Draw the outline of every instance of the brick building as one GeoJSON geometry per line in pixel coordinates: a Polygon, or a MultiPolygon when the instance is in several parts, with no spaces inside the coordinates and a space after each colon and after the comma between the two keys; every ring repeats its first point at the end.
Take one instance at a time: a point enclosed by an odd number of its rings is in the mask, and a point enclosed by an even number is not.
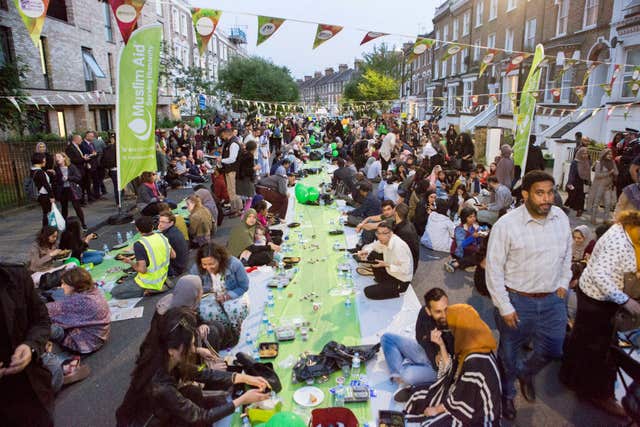
{"type": "MultiPolygon", "coordinates": [[[[50,0],[46,18],[38,46],[34,45],[12,1],[0,0],[0,65],[6,61],[18,61],[30,68],[23,83],[30,96],[39,104],[42,117],[41,131],[56,133],[64,137],[74,131],[87,129],[108,130],[114,128],[118,51],[123,42],[108,2],[93,0],[50,0]]],[[[163,25],[164,42],[169,45],[176,57],[186,64],[198,64],[208,68],[211,78],[215,79],[219,66],[235,53],[246,55],[240,44],[231,40],[219,29],[211,40],[205,58],[199,58],[193,32],[189,4],[183,0],[173,0],[169,2],[147,1],[138,22],[140,26],[158,22],[163,25]]],[[[170,116],[172,103],[179,94],[162,81],[159,89],[158,106],[159,116],[170,116]]]]}
{"type": "Polygon", "coordinates": [[[338,115],[339,108],[345,85],[354,78],[359,68],[359,62],[357,59],[354,64],[354,68],[349,68],[348,64],[339,64],[337,72],[332,67],[325,69],[324,74],[319,71],[315,72],[313,76],[304,76],[304,79],[298,81],[302,103],[305,107],[305,112],[314,113],[320,109],[324,108],[329,115],[338,115]]]}

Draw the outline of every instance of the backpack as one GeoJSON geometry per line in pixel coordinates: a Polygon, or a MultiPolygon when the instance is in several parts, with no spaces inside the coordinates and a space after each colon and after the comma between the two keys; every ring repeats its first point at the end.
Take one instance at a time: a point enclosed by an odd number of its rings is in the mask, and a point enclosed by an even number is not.
{"type": "Polygon", "coordinates": [[[23,190],[25,195],[28,199],[32,201],[36,201],[37,200],[39,195],[37,187],[32,177],[31,176],[27,176],[24,181],[23,184],[23,190]]]}

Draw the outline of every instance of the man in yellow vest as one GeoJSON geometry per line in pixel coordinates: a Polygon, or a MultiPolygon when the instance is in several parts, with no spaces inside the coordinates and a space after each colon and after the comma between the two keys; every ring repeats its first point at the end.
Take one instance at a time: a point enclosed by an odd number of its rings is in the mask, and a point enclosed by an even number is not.
{"type": "Polygon", "coordinates": [[[140,239],[133,244],[134,257],[121,257],[120,260],[130,265],[138,273],[133,277],[114,287],[111,292],[113,298],[120,299],[138,298],[145,295],[164,292],[171,288],[171,283],[167,281],[170,259],[175,258],[176,254],[163,234],[153,232],[153,218],[146,216],[142,216],[135,220],[136,228],[141,235],[140,239]]]}

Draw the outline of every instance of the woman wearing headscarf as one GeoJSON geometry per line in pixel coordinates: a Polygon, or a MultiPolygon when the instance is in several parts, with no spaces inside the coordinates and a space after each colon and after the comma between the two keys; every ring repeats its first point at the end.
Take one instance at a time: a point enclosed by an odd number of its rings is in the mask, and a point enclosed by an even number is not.
{"type": "Polygon", "coordinates": [[[406,421],[415,422],[422,422],[422,426],[450,426],[455,425],[478,426],[499,426],[501,418],[501,394],[500,377],[494,352],[498,346],[489,327],[480,317],[474,308],[466,304],[455,304],[447,308],[447,322],[454,338],[454,356],[453,361],[435,383],[426,390],[415,392],[405,406],[405,411],[409,414],[406,421]]]}
{"type": "Polygon", "coordinates": [[[588,226],[584,225],[581,225],[574,228],[572,232],[573,241],[572,252],[572,261],[577,262],[586,261],[591,253],[595,244],[592,233],[588,226]]]}
{"type": "Polygon", "coordinates": [[[213,229],[211,234],[214,235],[217,228],[217,221],[219,213],[217,207],[215,200],[212,195],[210,191],[203,187],[196,189],[195,193],[200,199],[203,205],[210,213],[212,217],[213,221],[213,229]]]}
{"type": "Polygon", "coordinates": [[[609,218],[613,196],[614,185],[618,174],[618,170],[613,158],[612,149],[604,149],[594,168],[595,173],[592,186],[590,191],[591,195],[590,199],[591,223],[596,225],[599,206],[604,202],[603,221],[606,222],[609,218]]]}
{"type": "Polygon", "coordinates": [[[443,170],[441,165],[435,165],[432,170],[430,176],[429,174],[428,178],[430,185],[430,189],[435,191],[436,187],[436,182],[438,178],[438,174],[443,170]]]}
{"type": "Polygon", "coordinates": [[[203,206],[200,197],[194,194],[187,197],[186,202],[186,207],[190,214],[189,217],[189,239],[192,247],[198,247],[209,242],[210,241],[214,222],[209,210],[203,206]]]}
{"type": "Polygon", "coordinates": [[[576,211],[576,216],[580,217],[584,211],[585,199],[585,186],[591,182],[591,165],[587,147],[581,147],[576,153],[576,157],[571,163],[569,174],[566,187],[568,192],[568,197],[564,205],[576,211]]]}
{"type": "Polygon", "coordinates": [[[499,183],[504,185],[511,190],[513,184],[514,176],[514,162],[511,156],[513,152],[511,147],[506,144],[501,146],[501,156],[497,159],[496,169],[495,174],[498,179],[499,183]]]}

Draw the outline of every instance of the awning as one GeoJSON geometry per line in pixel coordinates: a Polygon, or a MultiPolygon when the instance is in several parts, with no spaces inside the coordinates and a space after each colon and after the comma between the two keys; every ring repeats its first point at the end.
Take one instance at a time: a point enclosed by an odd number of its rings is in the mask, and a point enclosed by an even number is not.
{"type": "Polygon", "coordinates": [[[92,53],[87,51],[82,52],[85,67],[92,72],[93,75],[98,78],[106,78],[105,74],[98,64],[92,53]]]}

